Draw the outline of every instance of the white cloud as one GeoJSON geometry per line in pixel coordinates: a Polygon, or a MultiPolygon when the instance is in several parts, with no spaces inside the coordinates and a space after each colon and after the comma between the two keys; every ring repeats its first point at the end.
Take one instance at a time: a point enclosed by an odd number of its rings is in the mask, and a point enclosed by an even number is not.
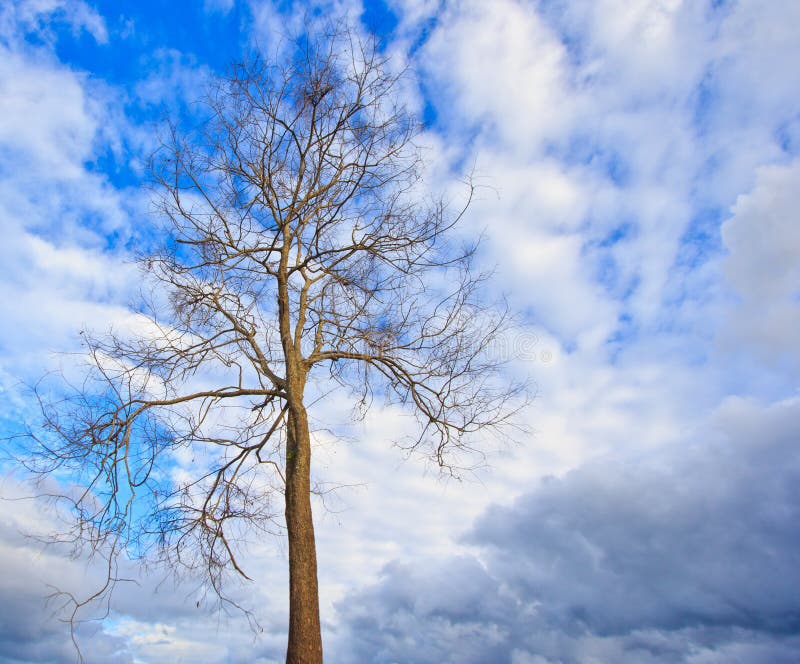
{"type": "Polygon", "coordinates": [[[236,0],[204,0],[204,10],[210,13],[217,13],[226,14],[231,11],[235,4],[236,0]]]}
{"type": "Polygon", "coordinates": [[[6,39],[19,37],[13,32],[17,30],[35,32],[39,38],[43,38],[50,42],[56,41],[51,25],[62,22],[69,26],[74,36],[85,29],[98,43],[104,44],[108,42],[108,31],[103,17],[89,5],[81,0],[11,0],[0,12],[0,32],[6,39]]]}
{"type": "Polygon", "coordinates": [[[732,216],[722,226],[722,237],[729,254],[724,263],[725,273],[742,302],[732,311],[733,326],[728,332],[752,350],[758,350],[760,354],[780,360],[790,358],[796,363],[800,362],[796,331],[800,328],[800,192],[800,159],[788,165],[765,167],[759,170],[753,190],[739,197],[732,209],[732,216]]]}
{"type": "MultiPolygon", "coordinates": [[[[673,271],[698,214],[708,209],[726,209],[742,191],[750,187],[757,167],[780,158],[779,132],[794,136],[792,102],[796,88],[784,75],[783,58],[793,59],[799,44],[782,26],[791,25],[794,9],[773,4],[767,13],[759,13],[755,3],[742,3],[732,6],[676,2],[606,2],[574,2],[542,6],[520,2],[455,4],[441,14],[420,58],[452,146],[459,146],[463,163],[476,159],[481,173],[496,173],[501,196],[524,202],[500,223],[487,204],[481,212],[500,263],[523,264],[526,254],[552,273],[565,302],[575,302],[574,306],[560,306],[560,314],[585,320],[592,308],[582,296],[571,297],[573,288],[600,304],[591,267],[596,263],[611,268],[613,298],[625,297],[625,312],[648,330],[663,327],[668,316],[668,293],[683,288],[677,280],[691,278],[673,271]],[[547,163],[573,191],[572,237],[552,222],[563,220],[563,210],[550,205],[560,185],[540,172],[547,163]],[[628,228],[621,242],[604,243],[619,228],[628,228]],[[552,262],[563,269],[554,272],[548,265],[552,262]]],[[[542,299],[543,321],[570,341],[576,321],[566,325],[545,305],[549,294],[533,293],[533,299],[542,299]]],[[[614,308],[603,302],[597,313],[607,329],[614,308]]],[[[511,277],[528,284],[525,271],[512,270],[511,277]]]]}
{"type": "MultiPolygon", "coordinates": [[[[93,171],[90,164],[102,151],[120,152],[126,127],[120,124],[119,103],[106,87],[56,62],[48,46],[34,47],[19,40],[19,29],[4,13],[4,40],[0,45],[0,181],[0,223],[4,232],[0,249],[4,270],[0,278],[0,318],[10,323],[0,328],[0,363],[5,391],[13,395],[20,381],[33,381],[55,362],[49,351],[74,349],[82,326],[104,327],[127,316],[123,306],[136,282],[122,252],[109,246],[106,236],[115,233],[121,241],[130,236],[128,213],[141,205],[141,194],[116,190],[103,174],[93,171]]],[[[16,21],[50,20],[52,15],[89,16],[79,3],[20,3],[11,10],[16,21]]]]}
{"type": "Polygon", "coordinates": [[[3,116],[3,122],[0,126],[0,141],[11,154],[3,162],[10,173],[19,172],[10,162],[12,158],[25,164],[25,176],[32,177],[38,175],[60,180],[74,178],[83,173],[82,162],[90,156],[97,123],[88,112],[83,86],[78,76],[68,71],[57,69],[47,64],[32,61],[17,53],[5,51],[0,67],[0,112],[3,116]]]}
{"type": "Polygon", "coordinates": [[[306,27],[315,23],[322,24],[344,20],[358,30],[358,19],[362,13],[363,7],[361,0],[316,0],[281,2],[274,0],[249,0],[248,4],[252,17],[252,25],[248,35],[251,41],[251,45],[263,53],[272,54],[284,47],[286,38],[291,39],[302,34],[306,27]]]}
{"type": "Polygon", "coordinates": [[[443,102],[438,109],[448,122],[465,122],[489,139],[498,138],[508,155],[536,150],[543,142],[558,139],[574,114],[574,100],[568,97],[564,47],[532,7],[512,0],[490,3],[468,2],[453,6],[442,14],[437,26],[420,55],[422,67],[430,72],[437,99],[443,102]]]}
{"type": "MultiPolygon", "coordinates": [[[[169,664],[179,661],[201,661],[210,663],[270,664],[280,662],[285,651],[284,562],[265,555],[260,561],[281,571],[260,574],[261,586],[230,587],[231,598],[248,606],[258,604],[259,629],[251,630],[242,612],[220,610],[200,583],[176,584],[169,570],[151,570],[149,575],[128,561],[121,560],[120,575],[133,581],[118,583],[113,595],[112,610],[106,618],[103,604],[83,608],[78,617],[91,620],[78,624],[76,637],[88,664],[129,664],[145,661],[155,664],[169,664]]],[[[73,592],[80,600],[101,587],[104,577],[103,559],[88,562],[85,556],[74,557],[71,545],[43,546],[40,540],[66,527],[46,501],[29,499],[46,489],[53,489],[52,484],[33,488],[7,476],[0,479],[0,561],[4,571],[0,583],[0,662],[72,662],[76,659],[61,598],[47,599],[56,590],[73,592]]]]}

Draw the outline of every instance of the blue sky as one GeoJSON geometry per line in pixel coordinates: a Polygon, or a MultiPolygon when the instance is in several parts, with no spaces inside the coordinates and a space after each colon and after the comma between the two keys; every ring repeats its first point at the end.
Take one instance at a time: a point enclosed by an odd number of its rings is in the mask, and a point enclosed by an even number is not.
{"type": "MultiPolygon", "coordinates": [[[[143,168],[166,115],[191,119],[209,80],[247,50],[270,47],[284,26],[298,25],[304,15],[343,16],[360,30],[376,32],[396,66],[411,65],[402,100],[425,118],[426,187],[457,197],[465,168],[485,186],[461,226],[465,237],[486,234],[480,260],[497,271],[488,297],[506,295],[520,322],[505,348],[511,374],[534,381],[537,395],[524,417],[531,433],[508,445],[486,440],[487,465],[462,482],[443,482],[422,459],[406,459],[387,443],[404,424],[400,412],[378,406],[341,441],[320,430],[315,441],[316,479],[345,485],[316,508],[325,649],[334,662],[513,662],[793,662],[800,659],[800,544],[796,526],[800,505],[800,343],[800,69],[800,5],[790,0],[497,0],[493,2],[421,0],[284,2],[221,0],[190,3],[13,0],[0,10],[0,424],[8,434],[36,412],[23,385],[56,368],[74,373],[79,329],[134,326],[138,279],[130,257],[147,243],[153,220],[143,168]]],[[[246,559],[255,581],[230,589],[262,626],[255,634],[242,614],[213,612],[198,581],[162,583],[157,570],[117,590],[108,618],[80,628],[89,662],[279,662],[286,643],[286,548],[277,538],[254,542],[246,559]]],[[[52,584],[85,591],[100,571],[58,548],[44,550],[19,533],[49,531],[56,517],[35,503],[2,500],[0,504],[0,663],[74,661],[64,626],[44,603],[52,584]]],[[[4,499],[28,492],[18,473],[0,480],[4,499]]],[[[317,423],[341,420],[342,404],[326,402],[316,413],[317,423]]]]}

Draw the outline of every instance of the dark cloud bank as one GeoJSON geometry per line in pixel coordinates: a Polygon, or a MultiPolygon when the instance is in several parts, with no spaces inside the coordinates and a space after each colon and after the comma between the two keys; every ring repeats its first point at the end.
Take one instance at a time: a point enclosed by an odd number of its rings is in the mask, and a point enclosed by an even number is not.
{"type": "MultiPolygon", "coordinates": [[[[457,664],[722,663],[758,664],[800,662],[800,398],[766,407],[731,399],[719,409],[710,425],[681,443],[634,457],[588,464],[559,479],[547,478],[510,506],[490,508],[465,537],[476,553],[437,560],[396,561],[386,567],[379,583],[353,592],[338,604],[337,626],[326,633],[327,660],[336,664],[457,664]]],[[[42,603],[42,577],[81,579],[80,569],[61,555],[42,555],[20,537],[16,526],[27,516],[6,511],[0,526],[2,536],[0,594],[0,664],[75,661],[65,628],[42,603]]],[[[106,633],[99,623],[84,625],[82,639],[90,662],[135,662],[125,638],[106,633]]],[[[275,639],[260,642],[244,637],[230,641],[225,662],[281,661],[283,624],[270,626],[275,639]]],[[[122,612],[150,622],[188,620],[182,600],[132,603],[122,592],[122,612]]]]}
{"type": "Polygon", "coordinates": [[[335,662],[466,663],[713,662],[800,662],[800,399],[763,407],[741,400],[730,400],[718,410],[711,425],[684,443],[623,461],[589,464],[559,479],[549,478],[511,506],[490,508],[466,538],[480,554],[435,561],[389,564],[378,584],[351,594],[337,606],[342,624],[329,640],[335,662]]]}

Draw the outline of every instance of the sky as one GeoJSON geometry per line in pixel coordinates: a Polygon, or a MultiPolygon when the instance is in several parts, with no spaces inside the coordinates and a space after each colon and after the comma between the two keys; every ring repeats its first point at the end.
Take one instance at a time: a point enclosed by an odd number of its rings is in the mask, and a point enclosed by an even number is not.
{"type": "MultiPolygon", "coordinates": [[[[522,416],[528,432],[510,441],[485,440],[486,464],[460,481],[443,479],[422,459],[405,456],[389,444],[402,416],[378,405],[340,441],[321,432],[314,443],[315,478],[343,487],[315,504],[324,648],[331,663],[525,663],[797,662],[800,658],[800,342],[800,32],[800,4],[792,0],[367,0],[309,1],[206,0],[202,2],[10,0],[0,10],[0,435],[11,435],[36,414],[27,386],[52,369],[71,369],[81,330],[127,324],[139,284],[132,257],[147,241],[154,217],[144,168],[165,119],[191,113],[210,80],[244,52],[267,47],[305,15],[344,16],[357,30],[374,33],[396,67],[409,66],[403,100],[425,120],[426,187],[453,193],[467,171],[482,185],[458,232],[485,238],[478,259],[495,270],[488,296],[506,297],[518,320],[503,352],[510,377],[530,379],[535,397],[522,416]]],[[[286,649],[287,549],[279,537],[254,541],[245,560],[253,581],[234,584],[229,592],[253,614],[218,611],[198,580],[173,581],[160,570],[121,564],[131,579],[77,633],[88,663],[281,662],[286,649]]],[[[52,587],[83,592],[99,579],[97,566],[28,536],[57,528],[57,516],[29,499],[24,477],[6,462],[0,483],[0,663],[73,662],[75,657],[52,587]]],[[[312,415],[319,424],[339,416],[328,402],[312,415]]]]}

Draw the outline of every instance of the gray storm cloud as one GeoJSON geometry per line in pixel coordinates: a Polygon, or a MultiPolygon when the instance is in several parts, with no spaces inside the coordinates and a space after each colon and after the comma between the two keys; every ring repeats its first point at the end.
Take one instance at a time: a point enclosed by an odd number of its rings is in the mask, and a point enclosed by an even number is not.
{"type": "Polygon", "coordinates": [[[589,463],[559,479],[550,477],[510,506],[492,506],[474,525],[466,540],[480,551],[476,556],[387,566],[379,583],[349,596],[337,606],[342,619],[337,645],[350,651],[340,661],[409,662],[726,662],[796,662],[800,654],[800,534],[796,527],[800,509],[800,399],[764,407],[736,398],[721,405],[708,426],[681,442],[639,458],[613,459],[589,463]]]}

